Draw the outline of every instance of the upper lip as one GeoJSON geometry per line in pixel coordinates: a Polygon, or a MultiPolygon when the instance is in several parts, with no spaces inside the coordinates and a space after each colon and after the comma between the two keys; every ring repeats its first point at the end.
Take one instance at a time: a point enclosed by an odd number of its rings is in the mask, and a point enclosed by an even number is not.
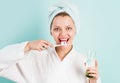
{"type": "Polygon", "coordinates": [[[68,41],[68,38],[60,38],[62,39],[58,39],[61,41],[68,41]]]}

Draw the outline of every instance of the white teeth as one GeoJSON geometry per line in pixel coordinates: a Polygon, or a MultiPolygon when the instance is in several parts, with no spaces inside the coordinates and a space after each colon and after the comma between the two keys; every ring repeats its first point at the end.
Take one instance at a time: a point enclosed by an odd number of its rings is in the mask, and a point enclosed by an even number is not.
{"type": "Polygon", "coordinates": [[[61,44],[63,45],[68,43],[66,41],[62,41],[61,44]]]}
{"type": "Polygon", "coordinates": [[[66,45],[67,43],[67,39],[60,39],[61,43],[61,45],[66,45]]]}

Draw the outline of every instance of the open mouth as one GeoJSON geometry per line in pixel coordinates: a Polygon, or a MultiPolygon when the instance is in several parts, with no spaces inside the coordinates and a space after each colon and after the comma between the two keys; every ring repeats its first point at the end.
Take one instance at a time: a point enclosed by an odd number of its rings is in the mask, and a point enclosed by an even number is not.
{"type": "Polygon", "coordinates": [[[61,45],[62,44],[67,44],[67,43],[69,39],[59,39],[61,45]]]}

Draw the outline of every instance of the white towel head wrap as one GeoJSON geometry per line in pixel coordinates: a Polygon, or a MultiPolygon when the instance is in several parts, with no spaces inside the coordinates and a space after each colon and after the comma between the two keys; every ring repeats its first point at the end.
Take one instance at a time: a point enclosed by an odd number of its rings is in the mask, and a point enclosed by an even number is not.
{"type": "Polygon", "coordinates": [[[49,20],[48,27],[50,28],[51,27],[51,23],[55,16],[60,13],[63,12],[64,12],[68,13],[71,17],[75,24],[76,30],[78,34],[80,27],[80,19],[78,9],[74,6],[76,5],[74,5],[67,0],[61,0],[61,1],[57,3],[49,8],[49,20]]]}

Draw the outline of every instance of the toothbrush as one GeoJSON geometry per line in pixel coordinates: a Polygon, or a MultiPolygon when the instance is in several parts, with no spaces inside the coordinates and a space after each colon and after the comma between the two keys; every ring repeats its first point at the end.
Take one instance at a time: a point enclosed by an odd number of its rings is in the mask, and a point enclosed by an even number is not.
{"type": "Polygon", "coordinates": [[[56,47],[68,45],[65,41],[63,42],[62,40],[61,44],[55,45],[53,46],[56,47]]]}

